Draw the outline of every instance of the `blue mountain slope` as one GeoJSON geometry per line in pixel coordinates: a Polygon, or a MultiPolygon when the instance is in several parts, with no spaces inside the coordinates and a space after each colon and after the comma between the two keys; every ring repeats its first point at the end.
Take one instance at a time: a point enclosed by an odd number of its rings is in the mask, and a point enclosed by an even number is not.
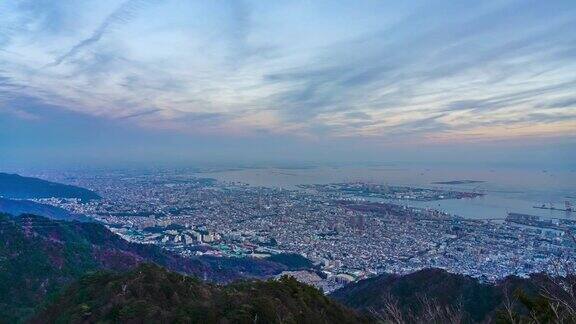
{"type": "Polygon", "coordinates": [[[99,195],[92,191],[84,188],[52,182],[36,178],[28,177],[24,177],[16,174],[0,173],[0,197],[18,199],[45,198],[55,197],[60,198],[77,198],[83,200],[98,199],[102,198],[99,195]]]}
{"type": "Polygon", "coordinates": [[[0,213],[5,213],[17,216],[23,214],[32,214],[42,216],[56,220],[64,220],[91,221],[88,217],[81,215],[71,213],[64,209],[48,205],[25,200],[15,200],[3,198],[0,198],[0,213]]]}

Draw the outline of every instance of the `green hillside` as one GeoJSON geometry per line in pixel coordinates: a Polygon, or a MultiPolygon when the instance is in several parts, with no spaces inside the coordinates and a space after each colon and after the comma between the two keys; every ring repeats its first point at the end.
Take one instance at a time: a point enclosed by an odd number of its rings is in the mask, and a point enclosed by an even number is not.
{"type": "Polygon", "coordinates": [[[105,269],[120,271],[130,270],[145,262],[153,262],[179,272],[191,274],[217,282],[229,282],[236,279],[250,277],[262,278],[272,276],[286,269],[283,265],[272,262],[247,259],[214,258],[208,257],[184,258],[155,246],[130,243],[111,232],[101,224],[93,223],[57,221],[34,215],[24,215],[16,217],[0,213],[0,322],[12,323],[25,318],[33,312],[34,308],[63,287],[90,271],[105,269]]]}
{"type": "Polygon", "coordinates": [[[99,273],[85,277],[73,285],[37,316],[34,322],[83,323],[105,322],[112,323],[273,323],[358,323],[367,321],[363,317],[331,300],[314,288],[300,283],[294,279],[285,277],[277,281],[245,281],[222,286],[204,283],[194,278],[174,273],[153,265],[143,265],[126,274],[99,273]]]}

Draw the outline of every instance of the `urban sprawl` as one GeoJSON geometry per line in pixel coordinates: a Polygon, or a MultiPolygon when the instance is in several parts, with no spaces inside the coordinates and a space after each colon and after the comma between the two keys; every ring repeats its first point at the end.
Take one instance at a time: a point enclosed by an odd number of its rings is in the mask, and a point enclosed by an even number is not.
{"type": "Polygon", "coordinates": [[[361,183],[299,186],[298,190],[258,187],[232,182],[222,182],[189,174],[132,175],[127,174],[79,175],[68,181],[96,190],[104,199],[85,202],[72,199],[43,199],[39,201],[91,217],[105,224],[114,232],[131,241],[158,245],[186,256],[201,255],[260,258],[282,253],[295,253],[310,259],[316,266],[316,271],[299,271],[292,274],[299,279],[330,291],[346,283],[384,272],[402,274],[428,267],[436,267],[490,281],[494,281],[511,274],[524,276],[532,273],[557,271],[556,262],[574,257],[576,245],[572,234],[576,229],[576,222],[565,220],[547,223],[519,214],[511,215],[504,221],[466,219],[430,209],[418,209],[399,204],[367,201],[364,197],[371,196],[411,200],[474,199],[478,194],[420,188],[377,186],[361,183]]]}

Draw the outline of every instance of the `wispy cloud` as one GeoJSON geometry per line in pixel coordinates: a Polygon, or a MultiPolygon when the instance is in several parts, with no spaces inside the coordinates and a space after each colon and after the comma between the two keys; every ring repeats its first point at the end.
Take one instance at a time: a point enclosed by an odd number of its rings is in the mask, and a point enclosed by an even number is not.
{"type": "Polygon", "coordinates": [[[72,57],[82,50],[98,42],[105,34],[113,29],[115,25],[121,25],[129,22],[135,14],[137,10],[141,8],[145,3],[150,2],[145,0],[127,0],[120,4],[111,14],[107,16],[88,38],[83,39],[69,49],[64,53],[56,58],[49,66],[55,66],[59,65],[64,61],[72,57]]]}
{"type": "Polygon", "coordinates": [[[4,3],[7,14],[0,21],[0,71],[0,101],[17,96],[34,97],[52,107],[152,127],[179,131],[237,135],[285,134],[289,136],[381,138],[399,141],[409,138],[413,141],[455,137],[459,134],[482,137],[491,132],[505,137],[505,127],[533,125],[534,135],[557,127],[561,136],[568,136],[570,123],[575,121],[576,60],[576,6],[573,1],[491,1],[456,3],[451,1],[411,2],[396,4],[321,1],[317,2],[181,1],[107,0],[100,2],[30,2],[19,5],[4,3]],[[71,12],[86,20],[73,19],[71,12]]]}

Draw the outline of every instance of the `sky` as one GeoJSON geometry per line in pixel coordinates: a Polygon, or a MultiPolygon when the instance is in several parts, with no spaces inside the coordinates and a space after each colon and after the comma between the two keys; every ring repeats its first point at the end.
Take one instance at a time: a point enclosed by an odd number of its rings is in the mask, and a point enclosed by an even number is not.
{"type": "Polygon", "coordinates": [[[364,1],[123,0],[9,0],[0,2],[0,167],[7,165],[200,162],[312,161],[349,163],[398,161],[537,164],[576,165],[576,2],[572,0],[424,1],[364,1]]]}

